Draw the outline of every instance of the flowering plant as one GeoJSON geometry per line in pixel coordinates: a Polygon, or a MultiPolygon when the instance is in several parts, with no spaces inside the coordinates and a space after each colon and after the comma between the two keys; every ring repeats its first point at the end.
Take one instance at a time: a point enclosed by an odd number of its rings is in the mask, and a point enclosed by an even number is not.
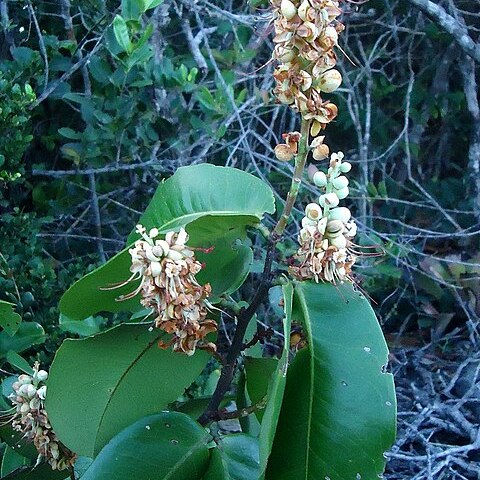
{"type": "Polygon", "coordinates": [[[61,318],[82,322],[101,312],[130,312],[129,319],[100,334],[79,340],[66,340],[59,349],[48,375],[36,365],[31,376],[22,375],[14,385],[12,427],[37,446],[38,454],[57,470],[69,469],[70,477],[88,480],[119,479],[277,479],[374,480],[383,474],[385,453],[395,436],[395,400],[392,376],[385,372],[388,350],[372,308],[355,283],[354,265],[361,248],[353,242],[358,230],[349,208],[340,204],[350,195],[347,175],[352,167],[341,152],[331,154],[323,133],[339,112],[329,95],[341,86],[342,78],[336,66],[341,31],[341,3],[335,0],[271,0],[274,26],[275,98],[299,114],[300,131],[286,132],[274,150],[279,162],[294,161],[292,181],[283,209],[266,239],[264,266],[253,297],[243,301],[241,286],[252,271],[253,252],[248,242],[248,229],[267,230],[259,225],[266,214],[275,215],[274,197],[268,185],[258,178],[237,169],[204,164],[180,168],[171,178],[161,183],[122,252],[72,285],[60,301],[61,318]],[[321,195],[306,206],[298,237],[298,251],[288,263],[288,278],[275,270],[276,253],[293,210],[309,157],[320,164],[312,178],[321,195]],[[262,346],[268,339],[276,348],[273,356],[262,346]],[[278,329],[270,313],[281,309],[278,329]]]}

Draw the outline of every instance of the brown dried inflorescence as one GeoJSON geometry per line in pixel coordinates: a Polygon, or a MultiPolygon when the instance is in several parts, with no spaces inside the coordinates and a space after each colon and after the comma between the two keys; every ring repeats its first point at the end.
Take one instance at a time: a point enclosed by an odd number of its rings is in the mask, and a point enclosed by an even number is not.
{"type": "Polygon", "coordinates": [[[61,443],[53,430],[44,406],[47,388],[44,382],[49,375],[45,370],[39,370],[38,362],[33,366],[33,375],[20,375],[17,381],[12,384],[14,392],[9,397],[15,407],[15,412],[12,419],[12,425],[15,430],[21,432],[24,439],[33,443],[39,453],[39,461],[44,457],[54,470],[63,470],[71,468],[75,463],[76,455],[61,443]]]}
{"type": "Polygon", "coordinates": [[[142,236],[129,251],[133,262],[130,268],[132,275],[127,281],[115,286],[117,288],[131,282],[140,280],[139,286],[131,293],[119,297],[118,301],[127,300],[141,294],[141,304],[155,313],[155,326],[172,336],[168,342],[159,342],[162,348],[172,347],[174,351],[192,355],[197,347],[214,351],[217,347],[204,339],[208,334],[217,330],[216,322],[208,318],[207,299],[211,291],[210,284],[201,285],[196,281],[196,276],[202,268],[202,264],[195,259],[194,250],[186,246],[188,235],[183,228],[178,232],[168,232],[164,239],[158,239],[159,233],[157,229],[153,229],[147,234],[146,229],[139,224],[136,231],[142,236]]]}
{"type": "Polygon", "coordinates": [[[345,28],[337,19],[341,12],[339,1],[329,0],[271,0],[274,12],[274,24],[275,30],[273,58],[279,62],[274,73],[276,83],[274,94],[281,103],[287,104],[301,113],[305,120],[312,120],[311,133],[314,137],[339,114],[337,108],[331,101],[323,99],[322,94],[334,92],[343,81],[340,72],[334,68],[337,62],[334,47],[338,45],[338,34],[345,28]]]}

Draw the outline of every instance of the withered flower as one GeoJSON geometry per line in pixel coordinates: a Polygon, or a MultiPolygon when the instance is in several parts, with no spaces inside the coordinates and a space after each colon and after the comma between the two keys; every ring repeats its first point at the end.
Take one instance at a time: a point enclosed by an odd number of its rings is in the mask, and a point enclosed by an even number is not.
{"type": "Polygon", "coordinates": [[[48,376],[47,372],[39,369],[39,363],[35,362],[32,376],[24,374],[19,376],[17,381],[12,384],[14,392],[9,397],[15,408],[15,412],[11,420],[13,429],[22,433],[25,440],[32,442],[39,453],[38,463],[43,458],[47,460],[53,470],[63,470],[71,468],[75,463],[77,456],[60,442],[49,422],[47,413],[45,409],[45,401],[47,388],[45,382],[48,376]]]}
{"type": "Polygon", "coordinates": [[[210,284],[200,285],[195,278],[202,268],[202,264],[196,260],[194,250],[187,246],[188,235],[183,228],[178,232],[168,232],[164,239],[159,239],[159,233],[156,228],[147,233],[143,226],[137,224],[137,232],[142,236],[129,251],[132,259],[130,270],[133,275],[125,281],[110,288],[115,288],[140,280],[138,287],[130,293],[119,297],[118,302],[141,295],[140,301],[143,306],[152,310],[155,317],[155,326],[172,336],[168,342],[160,342],[160,347],[165,348],[172,346],[174,351],[192,355],[197,347],[215,351],[216,345],[204,339],[208,334],[217,330],[216,322],[208,318],[207,299],[211,292],[210,284]]]}

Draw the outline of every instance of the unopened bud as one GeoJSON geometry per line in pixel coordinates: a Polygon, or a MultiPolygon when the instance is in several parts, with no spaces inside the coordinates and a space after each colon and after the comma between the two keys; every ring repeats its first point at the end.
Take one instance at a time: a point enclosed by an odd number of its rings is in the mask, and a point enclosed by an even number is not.
{"type": "Polygon", "coordinates": [[[316,186],[319,187],[324,187],[326,186],[328,182],[327,177],[325,173],[321,171],[317,171],[314,175],[313,177],[313,181],[316,186]]]}
{"type": "Polygon", "coordinates": [[[28,375],[23,374],[18,377],[18,382],[21,384],[25,384],[32,383],[32,377],[31,377],[28,375]]]}
{"type": "Polygon", "coordinates": [[[326,230],[327,235],[332,238],[341,235],[344,230],[344,223],[338,220],[332,220],[328,222],[326,230]]]}
{"type": "Polygon", "coordinates": [[[331,93],[338,89],[342,82],[342,77],[339,71],[335,69],[326,71],[319,78],[318,86],[321,91],[327,93],[331,93]]]}
{"type": "Polygon", "coordinates": [[[152,238],[154,238],[158,236],[159,234],[159,230],[156,228],[152,228],[149,233],[149,236],[152,238]]]}
{"type": "Polygon", "coordinates": [[[351,170],[352,166],[351,163],[347,162],[345,162],[340,165],[340,171],[343,173],[347,173],[351,170]]]}
{"type": "Polygon", "coordinates": [[[332,185],[333,183],[334,188],[340,190],[348,186],[349,182],[346,176],[340,176],[332,180],[332,185]]]}
{"type": "Polygon", "coordinates": [[[162,268],[161,263],[157,261],[154,261],[150,263],[151,276],[156,277],[160,276],[162,272],[162,268]]]}
{"type": "Polygon", "coordinates": [[[336,191],[336,194],[340,200],[346,198],[349,194],[349,188],[347,187],[345,187],[341,189],[336,191]]]}
{"type": "Polygon", "coordinates": [[[345,207],[338,207],[330,210],[328,216],[329,220],[338,220],[344,223],[346,223],[350,220],[351,216],[351,213],[349,209],[345,207]]]}
{"type": "Polygon", "coordinates": [[[39,370],[37,374],[37,379],[42,382],[46,380],[47,380],[48,376],[48,372],[44,370],[39,370]]]}
{"type": "Polygon", "coordinates": [[[346,248],[347,244],[347,239],[342,235],[332,238],[329,239],[329,244],[338,248],[338,249],[342,249],[346,248]]]}
{"type": "Polygon", "coordinates": [[[293,3],[289,0],[282,0],[280,9],[282,14],[287,20],[291,20],[295,17],[297,13],[297,9],[293,3]]]}

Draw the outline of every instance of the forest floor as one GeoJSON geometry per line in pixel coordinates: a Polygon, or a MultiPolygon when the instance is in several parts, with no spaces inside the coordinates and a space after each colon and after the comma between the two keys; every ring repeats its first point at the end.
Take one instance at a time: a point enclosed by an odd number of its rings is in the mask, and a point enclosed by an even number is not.
{"type": "Polygon", "coordinates": [[[385,478],[389,480],[480,480],[480,349],[469,340],[461,336],[451,336],[441,342],[421,347],[403,347],[391,346],[391,368],[395,377],[398,405],[398,427],[397,442],[388,454],[388,462],[385,478]]]}

